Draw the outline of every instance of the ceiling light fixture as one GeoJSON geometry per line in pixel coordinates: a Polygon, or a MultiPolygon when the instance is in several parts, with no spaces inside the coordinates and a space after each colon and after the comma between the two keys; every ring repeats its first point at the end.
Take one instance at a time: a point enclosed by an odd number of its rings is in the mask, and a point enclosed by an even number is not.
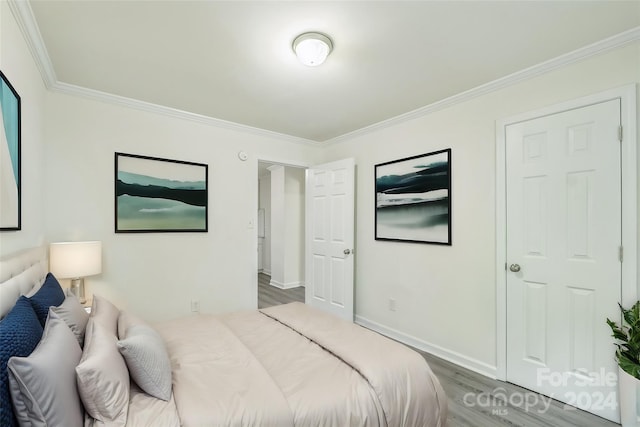
{"type": "Polygon", "coordinates": [[[308,66],[317,66],[323,63],[331,51],[333,47],[331,39],[325,35],[313,32],[300,34],[293,42],[293,49],[301,63],[308,66]]]}

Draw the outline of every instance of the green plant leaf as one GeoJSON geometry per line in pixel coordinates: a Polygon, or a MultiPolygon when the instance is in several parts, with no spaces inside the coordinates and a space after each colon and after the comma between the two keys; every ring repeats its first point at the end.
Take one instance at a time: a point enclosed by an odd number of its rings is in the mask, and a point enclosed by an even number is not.
{"type": "Polygon", "coordinates": [[[618,304],[621,311],[622,319],[621,325],[607,318],[606,321],[612,332],[612,337],[618,342],[614,342],[616,349],[616,359],[620,368],[636,378],[640,379],[640,301],[637,301],[630,309],[624,309],[621,304],[618,304]]]}
{"type": "Polygon", "coordinates": [[[623,354],[618,356],[618,363],[620,367],[626,372],[635,378],[640,379],[640,365],[635,361],[630,360],[623,354]]]}

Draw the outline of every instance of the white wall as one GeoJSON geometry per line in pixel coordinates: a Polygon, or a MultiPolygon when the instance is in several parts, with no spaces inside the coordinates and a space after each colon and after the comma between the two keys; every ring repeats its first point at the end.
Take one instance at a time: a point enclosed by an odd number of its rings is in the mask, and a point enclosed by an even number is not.
{"type": "Polygon", "coordinates": [[[305,242],[304,243],[305,231],[305,170],[301,168],[285,167],[285,208],[286,216],[285,237],[286,256],[285,282],[286,287],[292,287],[299,286],[304,284],[305,242]]]}
{"type": "Polygon", "coordinates": [[[52,92],[47,94],[46,147],[46,231],[50,241],[95,239],[103,241],[103,275],[85,279],[90,290],[103,295],[151,320],[173,317],[189,313],[191,299],[199,299],[202,312],[216,312],[257,307],[257,231],[258,185],[257,160],[267,152],[270,157],[295,162],[313,162],[319,153],[316,147],[288,142],[253,133],[241,132],[52,92]],[[114,234],[114,155],[115,151],[209,164],[209,233],[172,233],[114,234]],[[242,162],[236,155],[241,149],[249,153],[249,161],[242,162]]]}
{"type": "Polygon", "coordinates": [[[281,288],[290,288],[302,285],[304,281],[304,169],[279,165],[269,166],[270,173],[271,192],[271,284],[281,288]]]}
{"type": "Polygon", "coordinates": [[[259,208],[264,209],[264,232],[262,256],[263,268],[263,272],[266,274],[271,275],[271,183],[270,174],[268,173],[260,177],[259,178],[259,208]]]}
{"type": "Polygon", "coordinates": [[[45,140],[44,131],[44,99],[46,91],[42,79],[9,7],[7,2],[1,1],[0,6],[0,68],[21,97],[21,115],[22,124],[21,133],[22,193],[22,230],[0,232],[0,257],[26,248],[42,244],[44,240],[44,216],[48,208],[44,203],[44,176],[43,172],[45,161],[43,150],[45,140]]]}
{"type": "Polygon", "coordinates": [[[489,374],[495,374],[496,361],[495,180],[495,120],[634,82],[640,82],[640,42],[601,55],[422,117],[333,144],[326,151],[326,161],[354,156],[357,164],[356,314],[359,319],[421,345],[435,353],[489,374]],[[453,246],[385,242],[374,240],[374,164],[428,152],[452,147],[452,217],[453,246]],[[398,311],[388,311],[388,298],[395,298],[398,311]]]}
{"type": "Polygon", "coordinates": [[[285,226],[285,194],[284,190],[285,180],[285,170],[284,166],[278,165],[273,165],[268,168],[270,172],[270,193],[271,197],[270,204],[271,209],[270,224],[271,233],[270,248],[271,264],[270,262],[271,280],[271,284],[277,285],[282,288],[284,282],[285,260],[285,242],[284,238],[285,226]]]}

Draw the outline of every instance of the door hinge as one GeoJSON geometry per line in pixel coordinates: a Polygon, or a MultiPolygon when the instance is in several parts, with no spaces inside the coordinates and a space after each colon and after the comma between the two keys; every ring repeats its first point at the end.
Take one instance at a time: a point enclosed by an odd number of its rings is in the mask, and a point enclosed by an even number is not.
{"type": "Polygon", "coordinates": [[[622,142],[623,140],[623,127],[624,126],[620,125],[618,127],[618,138],[619,142],[622,142]]]}
{"type": "Polygon", "coordinates": [[[623,248],[623,246],[619,246],[619,254],[618,252],[619,257],[619,261],[622,262],[623,262],[624,253],[623,248]]]}

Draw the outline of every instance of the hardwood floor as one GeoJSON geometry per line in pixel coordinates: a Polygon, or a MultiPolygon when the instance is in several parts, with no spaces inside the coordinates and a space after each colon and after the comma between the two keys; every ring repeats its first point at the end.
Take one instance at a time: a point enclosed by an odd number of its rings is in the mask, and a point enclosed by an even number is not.
{"type": "Polygon", "coordinates": [[[259,272],[258,277],[258,308],[266,308],[271,306],[283,304],[296,301],[303,302],[305,301],[305,287],[300,287],[284,290],[270,285],[270,276],[259,272]]]}
{"type": "Polygon", "coordinates": [[[448,427],[492,427],[496,426],[549,427],[562,427],[577,426],[581,427],[618,426],[617,424],[510,383],[494,380],[429,354],[419,351],[428,362],[440,382],[448,397],[449,408],[448,427]]]}
{"type": "MultiPolygon", "coordinates": [[[[611,427],[619,425],[538,394],[510,383],[494,380],[429,354],[417,350],[428,362],[447,395],[449,404],[448,427],[489,427],[500,426],[523,427],[611,427]]],[[[269,285],[270,277],[264,274],[259,274],[258,307],[262,308],[294,301],[304,302],[304,287],[284,290],[269,285]]]]}

